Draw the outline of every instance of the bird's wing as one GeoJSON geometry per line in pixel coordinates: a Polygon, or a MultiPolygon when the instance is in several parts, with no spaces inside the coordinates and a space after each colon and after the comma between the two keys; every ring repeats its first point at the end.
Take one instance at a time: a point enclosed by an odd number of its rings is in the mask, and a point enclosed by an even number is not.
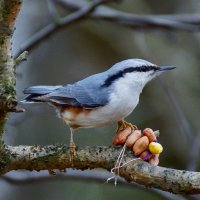
{"type": "Polygon", "coordinates": [[[58,105],[63,105],[78,106],[88,108],[94,108],[102,106],[106,104],[107,102],[107,96],[104,94],[105,92],[99,90],[95,85],[87,84],[79,84],[79,81],[75,84],[71,85],[69,84],[59,88],[48,94],[42,96],[36,97],[37,100],[46,101],[54,103],[58,105]]]}
{"type": "Polygon", "coordinates": [[[104,82],[105,78],[107,77],[106,72],[96,74],[88,77],[80,81],[73,84],[70,84],[64,85],[46,94],[35,97],[34,98],[35,100],[40,101],[50,102],[54,103],[58,105],[63,105],[78,106],[92,109],[93,108],[100,107],[105,105],[108,103],[109,95],[110,92],[108,88],[102,87],[101,86],[104,82]]]}

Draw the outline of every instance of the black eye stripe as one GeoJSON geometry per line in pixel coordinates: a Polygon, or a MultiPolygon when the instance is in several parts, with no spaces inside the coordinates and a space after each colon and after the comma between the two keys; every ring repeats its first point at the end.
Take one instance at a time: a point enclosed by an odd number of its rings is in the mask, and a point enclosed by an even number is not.
{"type": "Polygon", "coordinates": [[[107,78],[102,86],[102,87],[106,87],[110,86],[113,82],[122,77],[126,74],[128,73],[135,72],[145,72],[159,69],[159,67],[153,65],[151,66],[144,66],[134,67],[130,67],[120,71],[115,74],[114,74],[107,78]]]}
{"type": "MultiPolygon", "coordinates": [[[[132,71],[129,72],[132,72],[134,71],[139,72],[145,72],[154,70],[154,71],[158,69],[158,67],[156,66],[142,66],[138,67],[132,68],[132,71]]],[[[126,68],[129,69],[131,68],[126,68]]]]}

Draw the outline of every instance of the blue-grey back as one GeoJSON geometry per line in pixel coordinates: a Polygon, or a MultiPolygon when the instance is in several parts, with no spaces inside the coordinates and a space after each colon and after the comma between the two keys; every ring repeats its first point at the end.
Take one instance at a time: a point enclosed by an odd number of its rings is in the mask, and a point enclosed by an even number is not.
{"type": "Polygon", "coordinates": [[[108,76],[107,72],[102,72],[104,73],[95,74],[73,84],[68,84],[61,87],[57,89],[53,92],[48,95],[53,96],[54,96],[66,98],[73,98],[77,100],[77,106],[93,107],[97,107],[102,106],[108,103],[108,101],[110,90],[109,88],[105,88],[101,87],[108,76]]]}

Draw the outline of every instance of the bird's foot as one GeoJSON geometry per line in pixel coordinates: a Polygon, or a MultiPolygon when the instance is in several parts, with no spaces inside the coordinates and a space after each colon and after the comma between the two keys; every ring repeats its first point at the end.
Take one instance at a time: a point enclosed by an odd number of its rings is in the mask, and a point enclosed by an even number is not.
{"type": "Polygon", "coordinates": [[[76,146],[75,143],[70,143],[69,147],[70,153],[70,162],[72,167],[74,167],[74,162],[75,152],[76,154],[75,150],[76,146]]]}
{"type": "Polygon", "coordinates": [[[52,175],[56,175],[56,172],[52,169],[48,169],[49,174],[52,175]]]}
{"type": "Polygon", "coordinates": [[[132,130],[136,130],[139,128],[137,126],[123,120],[122,120],[118,122],[118,128],[116,133],[117,133],[127,128],[128,127],[132,128],[130,129],[132,130]]]}

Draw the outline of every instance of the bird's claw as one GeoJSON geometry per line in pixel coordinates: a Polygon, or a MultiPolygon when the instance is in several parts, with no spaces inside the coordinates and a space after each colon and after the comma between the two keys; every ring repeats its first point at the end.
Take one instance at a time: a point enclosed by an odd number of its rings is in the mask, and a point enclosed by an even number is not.
{"type": "Polygon", "coordinates": [[[125,128],[129,127],[133,130],[138,130],[138,127],[136,125],[129,123],[125,121],[124,120],[125,128]]]}
{"type": "Polygon", "coordinates": [[[122,130],[127,129],[125,128],[130,127],[132,131],[133,130],[138,130],[138,127],[137,126],[123,120],[122,120],[118,122],[118,126],[117,133],[121,131],[122,130]]]}
{"type": "Polygon", "coordinates": [[[70,143],[69,147],[70,153],[70,161],[72,168],[74,165],[75,150],[76,147],[75,143],[70,143]]]}
{"type": "Polygon", "coordinates": [[[48,173],[51,175],[54,175],[55,177],[56,173],[53,169],[48,169],[48,173]]]}

